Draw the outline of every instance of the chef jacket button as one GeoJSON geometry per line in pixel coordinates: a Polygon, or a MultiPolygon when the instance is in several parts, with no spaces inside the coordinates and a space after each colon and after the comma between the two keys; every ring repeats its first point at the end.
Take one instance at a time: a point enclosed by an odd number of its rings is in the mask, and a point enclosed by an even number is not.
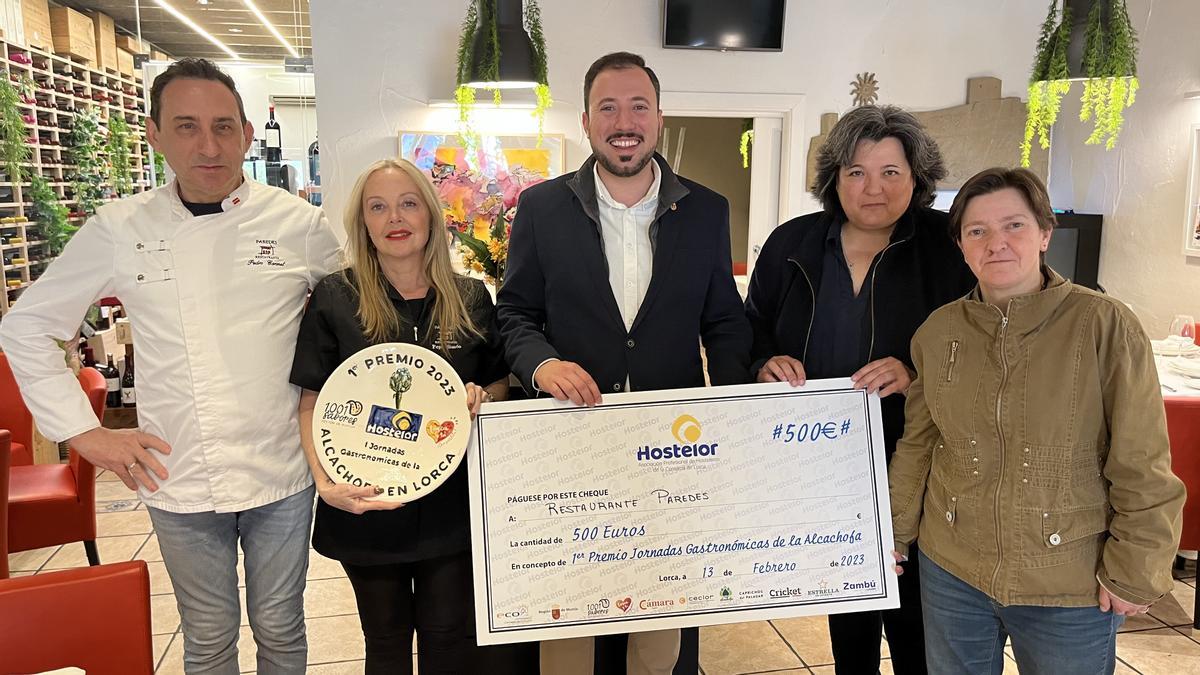
{"type": "Polygon", "coordinates": [[[977,445],[977,441],[975,439],[971,439],[969,442],[971,446],[973,446],[977,445]]]}
{"type": "Polygon", "coordinates": [[[621,389],[621,385],[618,383],[613,385],[613,391],[619,392],[621,389]]]}
{"type": "Polygon", "coordinates": [[[1061,544],[1062,540],[1060,534],[1056,532],[1049,536],[1049,542],[1051,546],[1057,546],[1061,544]]]}
{"type": "Polygon", "coordinates": [[[138,282],[139,281],[143,281],[145,279],[145,275],[143,274],[138,274],[136,278],[138,282]]]}
{"type": "Polygon", "coordinates": [[[953,522],[953,513],[950,511],[946,511],[945,515],[947,522],[953,522]]]}
{"type": "Polygon", "coordinates": [[[635,347],[635,341],[631,339],[626,342],[626,346],[631,349],[635,347]]]}

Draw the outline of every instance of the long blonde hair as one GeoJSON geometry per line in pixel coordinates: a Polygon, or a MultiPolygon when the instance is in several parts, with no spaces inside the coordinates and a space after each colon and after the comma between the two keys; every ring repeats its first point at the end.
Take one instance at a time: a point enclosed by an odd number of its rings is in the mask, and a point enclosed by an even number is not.
{"type": "Polygon", "coordinates": [[[432,318],[425,338],[431,342],[435,322],[438,328],[442,351],[448,355],[448,346],[453,338],[461,334],[483,335],[470,317],[463,295],[466,284],[460,285],[461,276],[454,272],[451,264],[441,203],[429,178],[411,162],[401,159],[383,159],[369,166],[356,180],[346,208],[344,223],[348,238],[349,269],[355,274],[352,282],[358,293],[358,317],[365,333],[372,342],[384,342],[396,339],[400,332],[402,320],[386,293],[386,284],[390,283],[384,276],[364,218],[362,201],[366,182],[375,172],[385,169],[394,169],[405,173],[415,184],[429,214],[429,234],[425,247],[423,262],[426,280],[436,290],[432,318]]]}

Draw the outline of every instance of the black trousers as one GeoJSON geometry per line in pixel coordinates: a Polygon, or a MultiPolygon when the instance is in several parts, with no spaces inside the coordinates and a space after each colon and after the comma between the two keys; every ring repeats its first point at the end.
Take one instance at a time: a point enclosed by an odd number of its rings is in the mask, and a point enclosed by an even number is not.
{"type": "Polygon", "coordinates": [[[923,625],[919,581],[919,567],[916,561],[917,546],[910,547],[909,562],[900,563],[905,572],[897,579],[901,605],[898,609],[833,615],[828,617],[829,628],[837,675],[874,675],[879,672],[882,631],[886,630],[894,673],[898,675],[926,675],[926,668],[923,625]]]}
{"type": "Polygon", "coordinates": [[[342,563],[355,592],[366,648],[365,675],[413,675],[412,647],[414,630],[418,637],[418,661],[420,675],[461,675],[467,673],[487,673],[491,675],[526,675],[538,671],[537,643],[482,647],[477,646],[475,638],[471,556],[469,552],[409,563],[363,566],[342,563]]]}

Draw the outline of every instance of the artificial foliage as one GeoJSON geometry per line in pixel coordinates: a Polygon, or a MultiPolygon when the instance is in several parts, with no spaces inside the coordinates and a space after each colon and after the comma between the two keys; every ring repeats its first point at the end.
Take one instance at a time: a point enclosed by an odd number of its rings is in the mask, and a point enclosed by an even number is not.
{"type": "MultiPolygon", "coordinates": [[[[1114,148],[1124,121],[1123,111],[1133,104],[1139,84],[1136,76],[1137,38],[1128,14],[1125,0],[1095,0],[1087,16],[1084,53],[1082,62],[1083,80],[1080,121],[1094,123],[1086,144],[1104,144],[1107,150],[1114,148]],[[1104,9],[1108,9],[1108,21],[1104,20],[1104,9]]],[[[1063,98],[1072,87],[1066,53],[1071,39],[1072,17],[1070,8],[1060,4],[1063,0],[1051,0],[1046,18],[1042,25],[1029,84],[1026,127],[1021,150],[1021,166],[1028,166],[1034,138],[1043,149],[1048,149],[1050,129],[1057,120],[1063,98]]]]}
{"type": "Polygon", "coordinates": [[[1128,14],[1125,0],[1109,0],[1110,16],[1106,28],[1102,19],[1101,2],[1096,2],[1088,16],[1084,58],[1084,73],[1088,78],[1084,83],[1080,120],[1084,122],[1093,121],[1093,131],[1085,142],[1090,145],[1104,143],[1106,149],[1112,149],[1115,145],[1124,122],[1123,111],[1134,103],[1139,84],[1136,67],[1138,47],[1137,38],[1128,14]]]}
{"type": "Polygon", "coordinates": [[[68,241],[78,228],[68,223],[68,209],[60,203],[58,195],[42,175],[34,174],[30,178],[29,199],[32,203],[33,218],[38,223],[49,254],[55,257],[60,254],[68,241]]]}
{"type": "Polygon", "coordinates": [[[739,141],[739,151],[741,156],[743,169],[748,169],[749,165],[752,145],[754,137],[753,123],[753,119],[746,119],[743,123],[739,141]]]}
{"type": "Polygon", "coordinates": [[[123,115],[119,113],[112,113],[108,122],[108,136],[106,144],[110,182],[115,192],[119,195],[124,196],[132,193],[133,187],[129,165],[131,155],[129,150],[130,134],[129,126],[123,115]]]}
{"type": "Polygon", "coordinates": [[[8,181],[17,184],[23,182],[25,170],[23,165],[29,162],[31,157],[31,149],[28,138],[29,134],[19,106],[20,95],[16,86],[0,70],[0,157],[8,177],[8,181]]]}
{"type": "Polygon", "coordinates": [[[69,137],[71,146],[71,158],[75,168],[71,183],[72,190],[79,206],[78,211],[85,215],[92,215],[103,200],[103,182],[109,171],[101,152],[106,144],[98,115],[90,109],[77,110],[73,118],[72,127],[69,137]]]}
{"type": "MultiPolygon", "coordinates": [[[[460,133],[465,147],[469,150],[477,143],[477,134],[472,126],[471,111],[476,101],[476,89],[469,84],[472,76],[471,65],[476,55],[474,37],[481,18],[487,31],[481,54],[482,69],[477,75],[485,82],[499,82],[500,48],[498,26],[495,10],[495,0],[468,0],[467,13],[461,26],[457,57],[456,86],[454,97],[459,113],[460,133]]],[[[546,110],[553,104],[548,82],[548,71],[546,45],[541,23],[540,8],[536,0],[523,0],[523,27],[528,34],[533,48],[533,58],[535,107],[533,115],[538,120],[538,147],[542,139],[546,110]]],[[[499,105],[502,101],[501,90],[495,87],[491,91],[494,104],[499,105]]]]}

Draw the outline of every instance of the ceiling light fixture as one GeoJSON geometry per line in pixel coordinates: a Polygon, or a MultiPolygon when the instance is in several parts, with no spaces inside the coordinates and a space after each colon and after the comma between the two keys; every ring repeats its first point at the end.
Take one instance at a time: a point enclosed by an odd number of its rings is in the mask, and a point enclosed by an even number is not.
{"type": "Polygon", "coordinates": [[[219,40],[202,28],[191,19],[174,7],[169,4],[164,0],[154,0],[158,5],[182,23],[218,47],[235,60],[240,60],[239,55],[219,40]]]}
{"type": "Polygon", "coordinates": [[[230,28],[229,31],[231,33],[242,33],[244,29],[236,28],[230,28]]]}
{"type": "Polygon", "coordinates": [[[268,30],[287,50],[293,58],[300,58],[300,54],[283,36],[255,4],[252,0],[243,0],[243,3],[268,30]]]}

